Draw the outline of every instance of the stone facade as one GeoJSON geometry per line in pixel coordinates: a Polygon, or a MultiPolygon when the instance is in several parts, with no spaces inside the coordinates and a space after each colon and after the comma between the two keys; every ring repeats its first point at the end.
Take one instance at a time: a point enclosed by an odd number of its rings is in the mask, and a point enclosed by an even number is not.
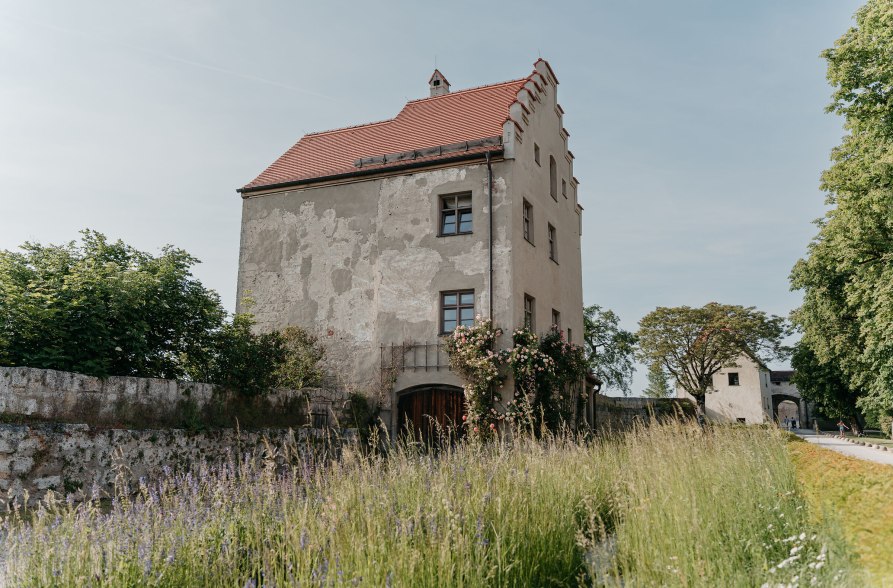
{"type": "Polygon", "coordinates": [[[580,238],[582,220],[568,139],[557,100],[557,80],[547,62],[539,60],[532,75],[518,88],[516,101],[507,110],[498,149],[452,162],[437,161],[398,172],[383,170],[376,174],[243,191],[241,237],[237,295],[242,311],[247,298],[260,330],[273,330],[296,324],[317,334],[327,347],[327,367],[334,387],[379,395],[384,417],[396,425],[396,417],[389,412],[402,391],[422,385],[462,386],[437,345],[441,335],[441,293],[473,289],[475,313],[487,316],[492,303],[492,320],[507,333],[500,345],[509,346],[511,331],[525,321],[525,297],[533,298],[536,331],[549,330],[554,312],[576,344],[583,340],[583,307],[580,238]],[[441,197],[467,193],[471,198],[473,230],[468,234],[440,235],[441,197]],[[533,233],[525,240],[524,225],[525,206],[533,233]],[[393,381],[382,375],[385,366],[394,366],[393,381]]]}

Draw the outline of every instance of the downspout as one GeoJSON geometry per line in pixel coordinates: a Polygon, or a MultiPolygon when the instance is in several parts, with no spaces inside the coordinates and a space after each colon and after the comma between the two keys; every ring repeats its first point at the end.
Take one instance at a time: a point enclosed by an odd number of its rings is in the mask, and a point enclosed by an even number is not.
{"type": "Polygon", "coordinates": [[[488,219],[489,223],[488,240],[488,318],[493,321],[493,262],[493,206],[492,183],[492,171],[490,155],[490,151],[486,151],[486,157],[488,180],[488,219]]]}

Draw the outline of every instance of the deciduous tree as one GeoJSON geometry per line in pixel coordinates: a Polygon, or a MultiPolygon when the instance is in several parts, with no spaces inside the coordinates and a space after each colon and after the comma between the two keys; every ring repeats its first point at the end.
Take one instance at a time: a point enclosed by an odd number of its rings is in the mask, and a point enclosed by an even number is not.
{"type": "Polygon", "coordinates": [[[612,311],[595,305],[584,308],[584,349],[589,367],[598,378],[603,381],[606,389],[611,388],[622,391],[626,396],[630,393],[633,373],[636,338],[634,334],[619,327],[619,317],[612,311]]]}
{"type": "Polygon", "coordinates": [[[644,391],[644,396],[652,398],[669,398],[673,395],[673,391],[668,381],[667,373],[662,365],[658,362],[654,362],[649,366],[648,375],[648,385],[644,391]]]}
{"type": "Polygon", "coordinates": [[[836,367],[845,379],[845,388],[866,412],[887,413],[893,408],[893,2],[889,0],[870,0],[856,13],[856,24],[822,54],[828,62],[828,80],[835,89],[829,111],[844,116],[847,134],[832,154],[832,166],[822,175],[822,188],[827,194],[828,214],[817,222],[819,231],[808,248],[808,255],[794,266],[791,277],[792,288],[804,291],[804,303],[791,317],[803,333],[803,342],[814,353],[820,365],[836,367]]]}
{"type": "Polygon", "coordinates": [[[72,371],[98,376],[117,375],[175,378],[184,376],[183,357],[197,353],[208,344],[210,334],[222,324],[225,315],[216,293],[204,287],[190,272],[198,260],[182,250],[166,246],[158,257],[137,250],[120,241],[112,242],[98,232],[84,230],[81,242],[61,245],[23,244],[20,252],[0,251],[0,363],[72,371]]]}
{"type": "Polygon", "coordinates": [[[857,406],[857,398],[862,394],[849,388],[849,380],[836,365],[829,363],[822,363],[812,349],[801,340],[793,349],[792,358],[792,366],[795,371],[791,382],[796,385],[802,398],[811,403],[828,418],[835,419],[843,418],[856,423],[861,430],[865,427],[857,406]]]}
{"type": "Polygon", "coordinates": [[[719,304],[712,302],[701,308],[681,307],[659,307],[647,315],[639,322],[640,328],[638,332],[640,361],[649,365],[658,364],[669,373],[685,391],[695,398],[700,417],[705,416],[705,395],[713,390],[713,377],[722,367],[733,366],[742,353],[764,362],[786,355],[781,343],[786,331],[784,318],[769,315],[752,307],[719,304]]]}

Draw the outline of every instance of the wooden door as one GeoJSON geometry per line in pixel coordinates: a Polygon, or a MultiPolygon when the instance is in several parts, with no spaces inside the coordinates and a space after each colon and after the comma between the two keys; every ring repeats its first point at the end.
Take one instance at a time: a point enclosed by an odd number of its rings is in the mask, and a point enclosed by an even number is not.
{"type": "Polygon", "coordinates": [[[444,435],[450,429],[450,436],[461,436],[463,422],[462,418],[465,414],[464,392],[461,388],[445,387],[425,387],[401,395],[398,402],[399,427],[401,433],[405,433],[409,430],[413,431],[415,436],[431,442],[437,438],[439,429],[444,435]]]}

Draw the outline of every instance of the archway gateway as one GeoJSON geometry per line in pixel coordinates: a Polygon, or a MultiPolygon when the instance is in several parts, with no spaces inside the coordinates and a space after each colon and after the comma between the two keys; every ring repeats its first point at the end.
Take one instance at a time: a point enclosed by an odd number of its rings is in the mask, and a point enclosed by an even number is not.
{"type": "Polygon", "coordinates": [[[462,388],[446,385],[425,385],[411,388],[398,393],[398,431],[403,434],[411,430],[415,436],[428,441],[435,440],[439,432],[451,431],[451,435],[460,436],[463,432],[463,418],[466,414],[464,392],[462,388]]]}
{"type": "Polygon", "coordinates": [[[796,408],[796,412],[792,415],[784,415],[787,416],[792,416],[802,423],[803,416],[801,409],[801,399],[798,397],[785,394],[777,394],[772,396],[772,417],[775,422],[778,423],[780,418],[785,418],[780,415],[780,408],[783,403],[788,402],[793,403],[796,408]]]}

